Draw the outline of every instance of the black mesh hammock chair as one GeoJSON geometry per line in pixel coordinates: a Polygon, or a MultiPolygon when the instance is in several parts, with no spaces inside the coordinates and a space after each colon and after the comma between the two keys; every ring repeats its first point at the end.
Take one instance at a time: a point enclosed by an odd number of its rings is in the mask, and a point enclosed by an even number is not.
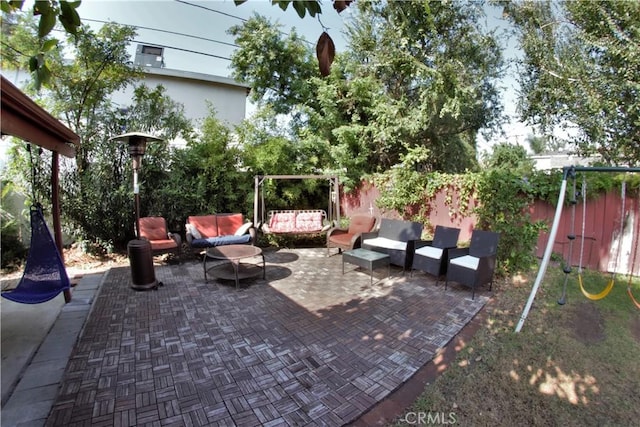
{"type": "Polygon", "coordinates": [[[23,275],[16,288],[2,293],[3,297],[18,303],[33,304],[43,303],[54,298],[60,293],[70,288],[70,282],[63,262],[43,215],[42,208],[39,204],[31,207],[30,211],[31,233],[31,242],[23,275]]]}

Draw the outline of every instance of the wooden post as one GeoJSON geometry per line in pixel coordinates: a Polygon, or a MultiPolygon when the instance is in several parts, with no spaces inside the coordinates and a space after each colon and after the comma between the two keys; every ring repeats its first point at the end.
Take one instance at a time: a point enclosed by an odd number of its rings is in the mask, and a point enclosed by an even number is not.
{"type": "MultiPolygon", "coordinates": [[[[52,188],[52,211],[54,235],[55,242],[62,261],[64,266],[63,240],[61,228],[60,209],[59,182],[59,153],[53,150],[52,155],[51,182],[52,188]]],[[[68,288],[64,293],[65,302],[67,303],[71,301],[71,293],[68,288]]]]}

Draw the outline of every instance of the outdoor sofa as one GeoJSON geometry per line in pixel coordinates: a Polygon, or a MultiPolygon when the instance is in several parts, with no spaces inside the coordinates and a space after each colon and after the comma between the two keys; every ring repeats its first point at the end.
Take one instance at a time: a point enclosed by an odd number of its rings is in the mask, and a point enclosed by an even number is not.
{"type": "Polygon", "coordinates": [[[242,213],[224,213],[222,214],[216,214],[193,216],[188,217],[186,223],[186,239],[189,246],[192,250],[199,250],[217,246],[235,244],[255,244],[256,232],[252,222],[246,222],[242,213]]]}
{"type": "Polygon", "coordinates": [[[404,271],[411,268],[416,243],[421,237],[423,226],[419,223],[408,221],[393,219],[382,218],[378,230],[371,232],[362,234],[362,241],[361,248],[388,254],[390,258],[390,263],[402,267],[404,271]]]}

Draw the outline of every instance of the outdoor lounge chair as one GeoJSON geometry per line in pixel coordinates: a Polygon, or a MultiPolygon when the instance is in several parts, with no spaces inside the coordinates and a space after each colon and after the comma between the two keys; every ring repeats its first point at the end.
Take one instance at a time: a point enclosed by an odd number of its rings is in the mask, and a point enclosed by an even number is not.
{"type": "Polygon", "coordinates": [[[140,237],[149,241],[150,242],[153,255],[158,255],[168,253],[179,255],[181,251],[182,240],[180,235],[176,233],[172,233],[168,231],[165,218],[161,217],[144,217],[139,219],[140,229],[140,237]]]}
{"type": "Polygon", "coordinates": [[[449,263],[446,276],[445,290],[449,281],[453,281],[472,288],[472,299],[474,299],[476,286],[477,287],[488,283],[491,290],[496,263],[497,250],[500,234],[495,232],[488,231],[474,230],[472,234],[470,248],[463,248],[453,249],[449,251],[449,263]]]}
{"type": "Polygon", "coordinates": [[[350,222],[348,227],[335,227],[330,229],[327,233],[327,251],[329,255],[330,248],[338,248],[338,253],[341,253],[343,249],[348,250],[359,248],[361,247],[361,234],[375,230],[377,223],[377,219],[371,215],[363,214],[356,214],[351,217],[350,222]]]}
{"type": "Polygon", "coordinates": [[[459,228],[440,226],[436,226],[433,238],[433,240],[427,241],[423,240],[416,242],[416,248],[413,259],[412,270],[420,270],[436,277],[436,286],[440,276],[446,274],[449,258],[449,250],[456,248],[458,239],[460,232],[459,228]]]}

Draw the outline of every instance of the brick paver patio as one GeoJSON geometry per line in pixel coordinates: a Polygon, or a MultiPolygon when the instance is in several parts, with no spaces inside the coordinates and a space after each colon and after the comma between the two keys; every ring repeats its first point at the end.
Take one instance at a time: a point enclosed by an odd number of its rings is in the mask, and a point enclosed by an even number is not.
{"type": "MultiPolygon", "coordinates": [[[[133,426],[274,425],[344,425],[357,419],[413,375],[479,311],[489,298],[481,294],[472,302],[470,290],[453,286],[446,291],[423,273],[405,274],[392,268],[393,277],[370,284],[369,273],[349,267],[343,276],[340,256],[326,257],[326,248],[266,251],[267,278],[246,279],[241,290],[236,290],[233,282],[204,281],[201,263],[156,266],[156,277],[165,284],[156,291],[132,291],[128,266],[109,270],[83,331],[73,351],[47,424],[51,426],[98,425],[133,426]]],[[[386,277],[386,269],[376,277],[386,277]]]]}

